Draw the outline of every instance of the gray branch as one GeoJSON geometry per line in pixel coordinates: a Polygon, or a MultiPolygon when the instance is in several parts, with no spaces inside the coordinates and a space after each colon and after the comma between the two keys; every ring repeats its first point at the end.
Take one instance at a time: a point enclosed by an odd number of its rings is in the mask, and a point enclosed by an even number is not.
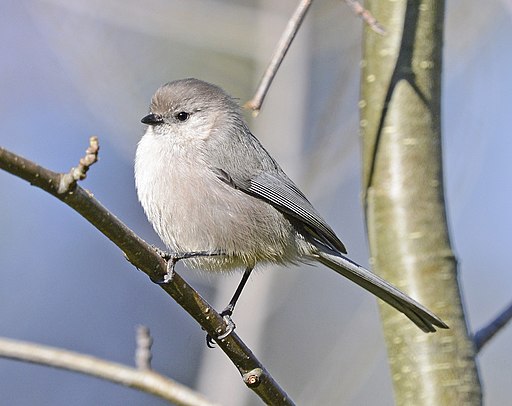
{"type": "Polygon", "coordinates": [[[150,334],[150,331],[148,327],[141,325],[137,326],[136,337],[136,341],[135,364],[138,369],[143,370],[150,370],[151,368],[152,353],[151,349],[153,342],[153,340],[150,334]]]}
{"type": "MultiPolygon", "coordinates": [[[[275,49],[270,62],[261,79],[254,96],[244,104],[244,107],[253,111],[254,116],[258,115],[264,100],[272,82],[291,44],[297,33],[313,0],[300,0],[299,4],[290,19],[275,49]]],[[[381,35],[385,35],[386,31],[380,24],[376,18],[356,0],[344,0],[355,15],[359,16],[372,30],[381,35]]]]}
{"type": "Polygon", "coordinates": [[[178,383],[153,371],[136,369],[131,367],[90,356],[56,348],[4,338],[0,338],[0,357],[33,363],[76,372],[107,380],[111,382],[143,391],[178,405],[197,406],[213,406],[213,404],[201,395],[185,386],[178,383]]]}
{"type": "Polygon", "coordinates": [[[81,158],[77,167],[73,167],[67,174],[63,174],[61,177],[58,189],[58,193],[65,193],[75,188],[77,182],[86,178],[86,174],[90,167],[98,161],[99,145],[98,139],[95,135],[89,138],[89,146],[86,151],[86,155],[82,158],[81,158]]]}
{"type": "Polygon", "coordinates": [[[245,103],[244,107],[253,111],[253,115],[257,115],[261,108],[263,101],[274,78],[297,32],[300,27],[305,16],[311,4],[312,0],[301,0],[297,8],[288,23],[277,45],[271,60],[259,84],[256,92],[252,99],[245,103]]]}
{"type": "Polygon", "coordinates": [[[365,24],[366,24],[375,32],[381,35],[385,35],[386,31],[384,28],[372,14],[372,13],[363,7],[358,1],[354,0],[345,0],[345,2],[351,9],[353,13],[361,18],[365,24]]]}
{"type": "Polygon", "coordinates": [[[483,347],[502,329],[506,326],[506,325],[512,318],[512,303],[510,303],[501,313],[486,326],[477,331],[474,336],[474,342],[477,352],[480,352],[483,347]]]}

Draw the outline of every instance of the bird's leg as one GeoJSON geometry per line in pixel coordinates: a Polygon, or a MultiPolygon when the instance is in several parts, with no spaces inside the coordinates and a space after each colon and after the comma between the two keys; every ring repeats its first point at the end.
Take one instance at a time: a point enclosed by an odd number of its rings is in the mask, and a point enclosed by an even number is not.
{"type": "MultiPolygon", "coordinates": [[[[223,318],[226,324],[226,331],[222,334],[217,337],[217,339],[221,340],[227,337],[236,327],[234,323],[231,318],[236,304],[240,296],[243,289],[246,284],[253,269],[252,267],[248,267],[245,271],[239,284],[234,294],[226,308],[219,313],[223,318]]],[[[210,348],[214,348],[214,342],[211,336],[208,333],[206,337],[207,346],[210,348]]]]}
{"type": "Polygon", "coordinates": [[[166,261],[167,265],[166,275],[164,275],[164,278],[160,280],[151,280],[157,284],[166,284],[171,282],[173,276],[176,263],[181,260],[196,257],[204,257],[222,255],[224,254],[221,252],[199,251],[188,252],[180,254],[176,253],[170,253],[163,251],[156,247],[153,247],[160,256],[166,261]]]}
{"type": "Polygon", "coordinates": [[[248,267],[245,271],[239,284],[234,294],[229,303],[226,307],[220,314],[222,316],[231,316],[233,313],[236,304],[240,296],[243,289],[246,284],[253,269],[252,267],[248,267]]]}

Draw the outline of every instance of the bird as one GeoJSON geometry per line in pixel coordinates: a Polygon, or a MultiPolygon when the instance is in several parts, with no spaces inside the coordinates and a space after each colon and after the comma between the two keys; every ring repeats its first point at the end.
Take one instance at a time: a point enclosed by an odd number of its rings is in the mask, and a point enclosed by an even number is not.
{"type": "Polygon", "coordinates": [[[254,268],[267,264],[288,265],[319,262],[360,286],[401,312],[422,330],[427,333],[448,327],[437,315],[386,281],[349,258],[344,244],[303,193],[251,132],[235,99],[218,86],[193,78],[172,81],[161,86],[152,97],[148,114],[140,120],[148,127],[137,145],[135,161],[135,181],[138,197],[147,217],[164,244],[170,251],[168,273],[163,282],[171,280],[175,262],[182,260],[189,268],[218,273],[244,269],[243,277],[227,307],[220,313],[234,329],[231,318],[237,301],[254,268]]]}

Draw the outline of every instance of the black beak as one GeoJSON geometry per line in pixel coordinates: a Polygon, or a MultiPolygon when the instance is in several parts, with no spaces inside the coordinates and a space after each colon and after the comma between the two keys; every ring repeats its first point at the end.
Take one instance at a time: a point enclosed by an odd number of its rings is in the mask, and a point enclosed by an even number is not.
{"type": "Polygon", "coordinates": [[[141,121],[143,124],[152,125],[157,125],[163,123],[163,118],[158,114],[150,113],[141,119],[141,121]]]}

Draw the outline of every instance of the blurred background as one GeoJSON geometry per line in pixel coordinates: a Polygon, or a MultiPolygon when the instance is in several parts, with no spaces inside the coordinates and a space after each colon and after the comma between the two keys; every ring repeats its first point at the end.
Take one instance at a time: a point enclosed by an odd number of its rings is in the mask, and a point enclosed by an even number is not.
{"type": "MultiPolygon", "coordinates": [[[[252,94],[297,1],[129,0],[3,0],[0,9],[0,145],[56,171],[68,171],[84,153],[90,135],[100,136],[100,162],[93,166],[82,186],[92,191],[101,202],[147,241],[161,246],[137,201],[133,178],[133,162],[136,145],[145,127],[140,123],[154,90],[167,81],[193,76],[220,85],[244,103],[252,94]]],[[[136,325],[148,325],[154,338],[153,368],[226,405],[258,405],[260,400],[246,389],[233,365],[219,349],[206,349],[203,331],[176,303],[125,260],[120,250],[77,214],[51,196],[6,173],[0,171],[0,335],[69,349],[133,365],[136,325]]],[[[509,98],[512,93],[512,1],[451,0],[447,4],[444,70],[443,118],[446,189],[453,245],[460,262],[460,276],[470,329],[482,327],[511,300],[512,260],[509,251],[512,238],[511,201],[512,124],[509,98]]],[[[362,24],[340,0],[316,0],[274,83],[259,117],[250,121],[253,131],[307,195],[346,244],[352,258],[367,266],[368,253],[360,201],[360,152],[358,134],[358,95],[362,24]]],[[[392,387],[375,298],[324,267],[307,267],[268,269],[253,275],[234,316],[238,333],[297,404],[393,405],[392,387]]],[[[165,402],[139,392],[81,375],[0,359],[0,405],[159,405],[165,402]]],[[[479,364],[486,405],[509,404],[512,393],[510,382],[512,327],[505,329],[480,353],[479,364]]],[[[210,277],[178,267],[179,271],[217,310],[225,307],[241,275],[210,277]]]]}

